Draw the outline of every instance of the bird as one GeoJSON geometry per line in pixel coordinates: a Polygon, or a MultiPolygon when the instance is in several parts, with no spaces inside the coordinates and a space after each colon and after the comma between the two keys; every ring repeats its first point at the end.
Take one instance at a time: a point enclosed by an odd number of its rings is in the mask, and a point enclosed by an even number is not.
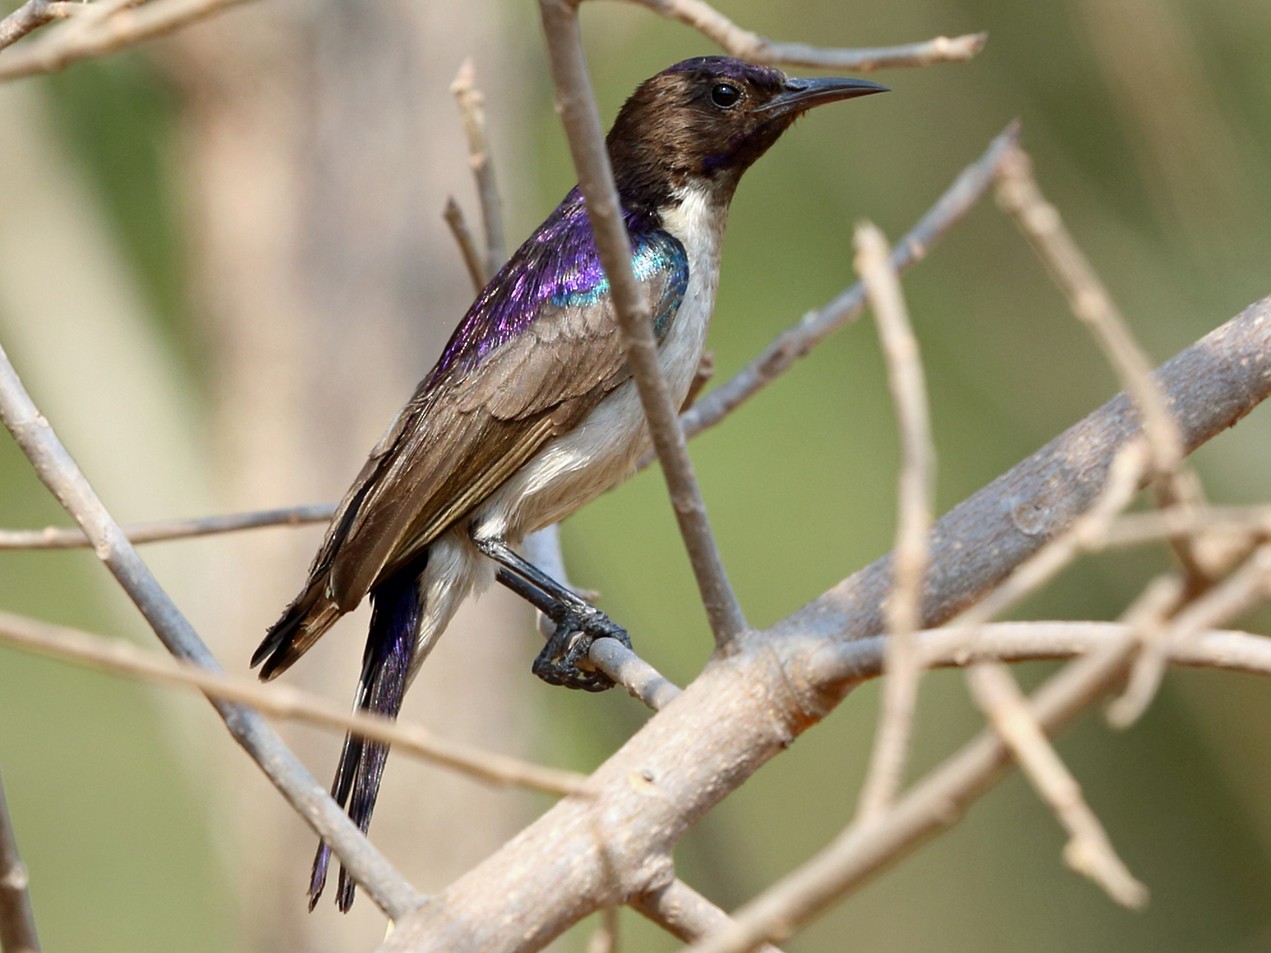
{"type": "MultiPolygon", "coordinates": [[[[269,630],[251,660],[262,680],[272,680],[296,662],[337,620],[370,596],[372,613],[355,700],[356,709],[396,718],[407,688],[461,602],[497,580],[536,605],[556,626],[532,670],[549,683],[598,692],[613,683],[583,662],[595,638],[615,638],[630,646],[625,629],[515,551],[526,534],[555,523],[630,475],[651,441],[582,195],[575,186],[485,286],[457,326],[436,363],[372,451],[333,516],[303,588],[269,630]]],[[[718,283],[721,244],[730,203],[741,176],[801,115],[816,105],[887,91],[877,83],[851,78],[790,78],[779,70],[717,55],[678,62],[641,83],[621,107],[605,140],[629,241],[632,267],[650,305],[659,363],[676,406],[683,405],[702,356],[718,283]]],[[[347,735],[330,793],[366,834],[387,760],[389,745],[347,735]]],[[[320,842],[309,877],[309,909],[313,911],[326,885],[331,848],[320,842]]],[[[356,885],[341,866],[336,904],[347,913],[356,885]]]]}

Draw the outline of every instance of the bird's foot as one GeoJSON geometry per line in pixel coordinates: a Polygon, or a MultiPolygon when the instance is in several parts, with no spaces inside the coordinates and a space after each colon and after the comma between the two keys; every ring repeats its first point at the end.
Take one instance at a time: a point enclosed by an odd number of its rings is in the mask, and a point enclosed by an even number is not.
{"type": "Polygon", "coordinates": [[[559,612],[551,615],[557,626],[533,664],[532,670],[537,676],[550,684],[592,692],[606,691],[615,684],[607,675],[590,667],[586,661],[592,644],[598,638],[614,638],[628,648],[633,647],[628,633],[601,611],[591,606],[561,606],[559,612]]]}

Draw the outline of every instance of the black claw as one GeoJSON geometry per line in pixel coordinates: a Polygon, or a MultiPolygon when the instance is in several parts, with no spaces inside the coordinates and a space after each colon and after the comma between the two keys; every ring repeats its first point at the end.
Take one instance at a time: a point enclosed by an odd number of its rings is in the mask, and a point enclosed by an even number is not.
{"type": "Polygon", "coordinates": [[[595,640],[599,638],[615,638],[630,649],[631,643],[628,633],[595,607],[558,605],[549,615],[556,623],[556,628],[532,666],[533,673],[550,684],[591,692],[600,692],[613,688],[614,682],[604,673],[579,665],[585,661],[595,640]]]}

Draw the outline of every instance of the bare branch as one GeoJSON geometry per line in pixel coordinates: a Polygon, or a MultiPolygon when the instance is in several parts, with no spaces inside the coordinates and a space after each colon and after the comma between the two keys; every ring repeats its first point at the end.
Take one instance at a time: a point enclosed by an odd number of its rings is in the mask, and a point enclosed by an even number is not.
{"type": "Polygon", "coordinates": [[[1140,909],[1148,900],[1148,890],[1131,873],[1116,853],[1104,828],[1082,795],[1080,787],[1028,710],[1026,697],[1008,671],[999,663],[981,663],[970,667],[966,673],[976,701],[1038,792],[1051,808],[1071,837],[1064,849],[1064,858],[1071,868],[1097,882],[1118,904],[1133,909],[1140,909]]]}
{"type": "MultiPolygon", "coordinates": [[[[924,668],[961,668],[980,662],[998,661],[1008,663],[1047,660],[1064,660],[1086,655],[1130,634],[1130,627],[1124,623],[1081,621],[998,622],[981,626],[954,625],[915,634],[924,668]]],[[[1192,640],[1169,647],[1171,665],[1271,676],[1271,637],[1244,632],[1215,630],[1198,633],[1192,640]]],[[[848,681],[861,681],[879,677],[884,673],[885,637],[880,635],[837,645],[818,656],[828,676],[848,681]]]]}
{"type": "MultiPolygon", "coordinates": [[[[1144,432],[1150,448],[1159,505],[1184,510],[1201,502],[1199,484],[1182,470],[1183,448],[1178,430],[1161,395],[1151,380],[1151,365],[1095,271],[1068,232],[1056,208],[1045,199],[1033,175],[1031,158],[1017,145],[999,167],[998,202],[1013,218],[1067,299],[1074,314],[1089,328],[1143,417],[1144,432]]],[[[1204,587],[1206,579],[1221,570],[1221,565],[1205,559],[1187,539],[1178,538],[1173,545],[1180,562],[1198,590],[1204,587]]]]}
{"type": "Polygon", "coordinates": [[[19,853],[5,794],[2,776],[0,776],[0,949],[7,953],[39,953],[40,947],[28,889],[29,875],[19,853]]]}
{"type": "Polygon", "coordinates": [[[443,216],[453,235],[474,288],[474,293],[480,294],[488,280],[486,269],[477,250],[471,233],[467,226],[462,211],[453,197],[448,197],[443,216]]]}
{"type": "Polygon", "coordinates": [[[129,643],[0,611],[0,642],[44,655],[145,681],[198,690],[210,697],[245,704],[265,714],[284,719],[297,720],[389,743],[399,750],[488,784],[521,786],[561,796],[581,792],[585,776],[572,772],[554,769],[439,738],[420,725],[357,712],[349,712],[319,696],[288,686],[232,677],[140,649],[129,643]]]}
{"type": "Polygon", "coordinates": [[[588,78],[579,35],[576,6],[567,0],[539,0],[559,107],[602,264],[609,281],[627,355],[666,480],[673,506],[717,645],[726,645],[746,628],[746,621],[728,580],[714,540],[674,405],[659,366],[648,301],[632,272],[629,241],[613,181],[596,103],[588,78]]]}
{"type": "Polygon", "coordinates": [[[874,309],[898,423],[902,454],[899,480],[893,587],[885,609],[889,635],[886,665],[890,676],[883,687],[880,721],[856,815],[863,821],[884,809],[902,786],[921,671],[913,646],[914,631],[919,627],[923,579],[928,561],[927,541],[934,505],[935,454],[931,434],[926,388],[917,344],[885,238],[877,228],[865,222],[856,231],[857,267],[874,309]]]}
{"type": "MultiPolygon", "coordinates": [[[[67,28],[59,29],[0,59],[0,80],[58,71],[76,61],[103,56],[144,41],[162,36],[246,1],[240,0],[101,0],[73,19],[67,28]],[[80,26],[79,20],[86,20],[81,29],[70,29],[80,26]]],[[[53,5],[64,11],[68,4],[53,5]]]]}
{"type": "Polygon", "coordinates": [[[648,663],[615,639],[598,639],[593,644],[588,657],[592,663],[635,698],[657,712],[681,694],[681,689],[667,679],[648,663]]]}
{"type": "Polygon", "coordinates": [[[469,147],[469,162],[477,187],[486,238],[486,255],[482,272],[484,279],[478,286],[478,292],[507,258],[502,219],[502,205],[490,156],[483,105],[485,97],[474,87],[474,68],[471,59],[465,59],[449,89],[458,102],[469,147]]]}
{"type": "MultiPolygon", "coordinates": [[[[631,907],[684,942],[694,942],[720,929],[731,921],[728,914],[682,881],[677,879],[661,889],[636,896],[630,902],[631,907]]],[[[781,953],[778,949],[768,944],[760,948],[763,953],[781,953]]]]}
{"type": "MultiPolygon", "coordinates": [[[[808,313],[795,325],[783,332],[765,351],[726,382],[712,390],[682,415],[684,433],[690,437],[715,424],[787,370],[840,327],[852,322],[863,313],[866,301],[863,284],[857,282],[821,309],[808,313]]],[[[1018,139],[1020,125],[1014,122],[992,141],[982,156],[962,172],[950,187],[896,246],[892,255],[893,267],[901,274],[925,257],[931,246],[946,234],[978,201],[993,183],[998,167],[1018,139]]]]}
{"type": "Polygon", "coordinates": [[[1124,515],[1112,524],[1099,544],[1101,548],[1139,545],[1162,540],[1179,533],[1250,539],[1257,541],[1271,533],[1271,506],[1207,505],[1195,508],[1189,508],[1186,513],[1172,513],[1162,510],[1156,510],[1124,515]]]}
{"type": "MultiPolygon", "coordinates": [[[[178,657],[210,671],[220,672],[220,667],[197,633],[140,559],[25,390],[4,351],[0,347],[0,416],[44,483],[92,541],[97,554],[141,612],[169,651],[178,657]]],[[[394,920],[404,915],[421,901],[420,896],[372,845],[292,753],[259,714],[240,704],[210,699],[233,736],[260,767],[298,813],[332,849],[376,903],[394,920]]]]}
{"type": "MultiPolygon", "coordinates": [[[[857,886],[933,834],[956,823],[970,803],[1002,777],[1011,752],[997,733],[988,728],[917,784],[875,821],[851,824],[831,845],[739,910],[732,925],[692,948],[694,953],[745,953],[767,939],[783,939],[857,886]]],[[[1181,593],[1181,585],[1151,587],[1125,638],[1075,662],[1047,681],[1029,701],[1029,713],[1043,730],[1053,731],[1111,688],[1129,666],[1138,638],[1137,627],[1148,623],[1150,615],[1160,619],[1181,593]]]]}
{"type": "MultiPolygon", "coordinates": [[[[767,631],[744,633],[727,652],[718,652],[671,706],[651,719],[589,778],[588,799],[565,798],[498,851],[401,922],[381,948],[386,953],[450,951],[463,944],[496,953],[543,946],[572,923],[603,906],[596,827],[609,836],[603,847],[629,897],[656,891],[674,880],[671,852],[685,832],[716,804],[836,706],[857,682],[832,662],[852,640],[877,636],[885,629],[880,608],[893,575],[885,558],[838,585],[767,631]]],[[[1072,523],[1100,493],[1117,450],[1139,433],[1138,417],[1123,394],[937,521],[931,536],[931,561],[924,593],[923,625],[939,625],[997,583],[1021,562],[1072,523]]],[[[1271,305],[1271,299],[1257,303],[1166,364],[1156,378],[1168,394],[1189,450],[1235,423],[1271,392],[1271,305]]],[[[1008,757],[997,734],[987,731],[973,749],[895,802],[887,826],[872,825],[848,872],[861,880],[943,825],[993,781],[1008,757]]],[[[1080,696],[1048,689],[1034,701],[1044,728],[1072,714],[1120,676],[1132,645],[1102,683],[1083,679],[1080,696]]]]}
{"type": "MultiPolygon", "coordinates": [[[[332,504],[313,505],[179,520],[167,520],[122,525],[120,529],[126,539],[135,544],[186,538],[276,526],[300,526],[329,521],[335,508],[332,504]]],[[[87,548],[93,545],[80,528],[47,527],[39,530],[0,530],[0,551],[15,550],[87,548]]]]}
{"type": "Polygon", "coordinates": [[[1180,611],[1169,631],[1146,643],[1133,671],[1126,692],[1109,706],[1107,714],[1110,724],[1119,728],[1127,727],[1140,717],[1155,696],[1171,655],[1210,625],[1213,614],[1218,613],[1224,618],[1230,618],[1250,608],[1258,602],[1271,596],[1271,546],[1263,545],[1256,550],[1243,567],[1212,588],[1205,596],[1180,611]]]}
{"type": "Polygon", "coordinates": [[[927,41],[899,46],[869,49],[849,49],[821,48],[799,43],[778,43],[742,28],[701,0],[629,0],[696,29],[735,57],[763,64],[825,68],[864,72],[888,68],[924,66],[944,62],[961,62],[971,59],[983,49],[988,39],[987,33],[970,34],[952,38],[940,37],[927,41]]]}
{"type": "Polygon", "coordinates": [[[57,19],[73,15],[72,10],[78,7],[82,9],[79,4],[61,3],[50,0],[29,0],[16,10],[0,20],[0,50],[4,49],[35,30],[57,19]]]}
{"type": "MultiPolygon", "coordinates": [[[[932,533],[931,563],[924,592],[923,625],[929,627],[947,620],[1001,582],[1002,578],[1074,521],[1103,492],[1117,450],[1140,434],[1140,418],[1124,393],[1115,398],[943,516],[932,533]]],[[[1241,419],[1271,393],[1271,297],[1255,303],[1162,366],[1154,375],[1181,429],[1187,453],[1241,419]]],[[[772,633],[832,632],[836,641],[871,636],[885,629],[879,609],[891,579],[889,556],[860,571],[776,625],[772,633]]]]}

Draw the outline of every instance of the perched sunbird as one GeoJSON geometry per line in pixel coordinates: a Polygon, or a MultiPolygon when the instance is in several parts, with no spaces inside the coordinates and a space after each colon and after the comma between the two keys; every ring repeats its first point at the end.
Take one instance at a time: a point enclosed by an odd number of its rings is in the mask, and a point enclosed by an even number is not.
{"type": "MultiPolygon", "coordinates": [[[[373,609],[356,698],[356,708],[397,717],[405,691],[462,600],[497,579],[539,607],[557,626],[533,668],[545,681],[594,691],[612,687],[605,675],[578,667],[595,638],[614,637],[629,645],[624,629],[514,551],[525,535],[561,520],[630,475],[651,441],[581,194],[575,187],[484,288],[461,321],[437,361],[368,458],[330,523],[301,592],[273,625],[251,659],[265,681],[285,671],[338,619],[370,595],[373,609]]],[[[717,288],[721,241],[732,196],[742,175],[802,113],[817,105],[886,91],[873,82],[845,78],[795,79],[773,69],[716,56],[685,60],[643,82],[622,107],[605,141],[630,240],[632,268],[650,303],[660,365],[676,405],[683,405],[701,358],[717,288]]],[[[344,744],[331,793],[364,832],[368,830],[389,746],[348,736],[344,744]]],[[[314,908],[325,884],[331,849],[320,843],[310,876],[309,905],[314,908]]],[[[355,886],[342,867],[336,904],[346,912],[353,902],[355,886]]]]}

